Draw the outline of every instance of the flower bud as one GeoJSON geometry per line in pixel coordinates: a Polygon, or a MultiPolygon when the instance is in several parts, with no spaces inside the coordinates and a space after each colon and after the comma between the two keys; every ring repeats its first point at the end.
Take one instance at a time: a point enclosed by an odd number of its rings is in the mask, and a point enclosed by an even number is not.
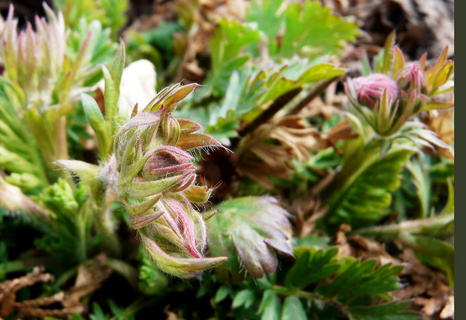
{"type": "Polygon", "coordinates": [[[387,94],[389,101],[393,101],[397,98],[398,94],[398,88],[396,82],[386,75],[382,74],[374,74],[367,77],[360,77],[353,80],[354,87],[357,93],[357,98],[359,103],[366,106],[370,108],[374,108],[377,103],[381,98],[385,89],[387,90],[387,94]]]}
{"type": "Polygon", "coordinates": [[[418,90],[419,93],[425,93],[427,85],[426,81],[425,72],[423,72],[418,64],[413,64],[413,65],[405,67],[398,71],[395,78],[399,88],[405,91],[418,90]]]}
{"type": "Polygon", "coordinates": [[[181,87],[177,84],[160,92],[149,105],[122,126],[116,135],[114,147],[115,155],[109,160],[117,163],[111,167],[117,169],[116,183],[112,183],[129,216],[129,220],[133,227],[140,232],[143,245],[157,267],[166,272],[179,277],[189,277],[198,275],[200,271],[210,268],[224,261],[227,258],[204,258],[203,253],[206,242],[206,229],[203,216],[193,208],[191,202],[202,203],[208,200],[211,191],[204,187],[195,185],[197,168],[193,163],[194,158],[186,151],[198,148],[221,145],[218,141],[206,134],[195,132],[202,128],[199,124],[186,120],[179,120],[172,116],[177,104],[191,92],[195,86],[191,85],[181,87]]]}

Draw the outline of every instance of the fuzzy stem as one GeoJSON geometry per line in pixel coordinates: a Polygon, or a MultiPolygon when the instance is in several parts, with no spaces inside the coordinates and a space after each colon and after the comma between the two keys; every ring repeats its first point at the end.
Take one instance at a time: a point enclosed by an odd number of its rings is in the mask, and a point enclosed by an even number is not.
{"type": "MultiPolygon", "coordinates": [[[[441,215],[430,218],[402,222],[398,224],[381,226],[375,226],[359,229],[350,233],[365,236],[371,236],[380,239],[397,239],[402,233],[421,234],[427,235],[432,234],[438,235],[439,230],[443,229],[454,221],[454,214],[449,214],[441,215]]],[[[452,230],[445,229],[446,232],[452,233],[452,230]]]]}

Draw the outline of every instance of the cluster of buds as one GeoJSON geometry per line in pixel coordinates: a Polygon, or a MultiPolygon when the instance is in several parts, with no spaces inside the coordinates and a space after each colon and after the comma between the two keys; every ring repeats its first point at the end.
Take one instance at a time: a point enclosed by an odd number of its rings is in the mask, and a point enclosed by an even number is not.
{"type": "Polygon", "coordinates": [[[78,97],[81,92],[79,88],[83,81],[84,74],[89,71],[82,65],[89,50],[91,33],[89,33],[72,63],[66,53],[67,35],[63,16],[61,12],[55,14],[53,10],[44,3],[44,10],[48,19],[35,17],[35,31],[29,22],[25,29],[18,32],[18,20],[13,17],[14,10],[12,5],[2,29],[2,58],[5,69],[4,78],[13,83],[16,90],[21,92],[20,96],[23,100],[24,105],[34,105],[39,109],[43,109],[55,104],[63,105],[78,97]],[[54,102],[54,96],[58,98],[54,102]]]}
{"type": "Polygon", "coordinates": [[[200,148],[221,146],[211,135],[196,132],[202,129],[200,125],[189,120],[176,119],[172,114],[178,103],[194,90],[196,84],[181,86],[177,84],[163,90],[139,113],[137,104],[130,119],[117,132],[114,143],[114,153],[107,166],[109,184],[117,191],[120,201],[125,207],[132,227],[139,231],[143,246],[158,268],[170,274],[184,278],[197,275],[203,270],[211,268],[226,260],[225,257],[210,258],[202,256],[206,241],[206,232],[205,221],[213,215],[199,213],[193,205],[205,203],[209,198],[211,191],[207,187],[196,185],[196,167],[193,163],[193,156],[188,153],[200,148]]]}
{"type": "MultiPolygon", "coordinates": [[[[453,62],[447,59],[448,48],[445,49],[434,65],[426,68],[426,55],[424,54],[419,62],[409,65],[405,64],[404,58],[400,49],[395,46],[391,47],[386,44],[384,60],[384,65],[375,73],[368,76],[348,80],[346,84],[346,90],[351,103],[364,118],[379,136],[384,138],[395,137],[406,128],[414,126],[406,125],[408,121],[421,112],[438,109],[445,109],[453,106],[452,101],[442,101],[442,97],[446,93],[453,91],[453,62]]],[[[387,40],[388,45],[394,38],[394,34],[387,40]]],[[[433,138],[430,142],[441,143],[438,139],[433,138]]]]}

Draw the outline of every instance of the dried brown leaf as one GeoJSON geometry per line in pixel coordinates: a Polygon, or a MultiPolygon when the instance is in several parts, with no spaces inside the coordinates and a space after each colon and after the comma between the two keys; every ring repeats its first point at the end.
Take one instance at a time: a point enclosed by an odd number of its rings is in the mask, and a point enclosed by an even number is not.
{"type": "Polygon", "coordinates": [[[75,285],[66,292],[59,292],[51,296],[37,299],[32,299],[19,302],[16,301],[16,292],[22,288],[30,286],[38,282],[50,282],[54,280],[54,275],[44,272],[43,268],[35,267],[31,273],[21,277],[0,283],[0,317],[4,317],[8,316],[14,311],[20,314],[35,318],[55,317],[60,318],[69,318],[73,312],[80,313],[84,312],[85,308],[81,301],[82,298],[100,287],[101,283],[110,275],[111,271],[106,265],[106,255],[98,255],[91,265],[87,265],[81,264],[78,269],[78,273],[75,285]],[[49,309],[48,307],[59,302],[64,307],[61,309],[49,309]]]}
{"type": "MultiPolygon", "coordinates": [[[[454,141],[454,107],[449,109],[441,110],[436,110],[428,111],[422,119],[421,119],[423,123],[427,125],[428,128],[437,134],[440,139],[449,145],[453,145],[454,141]]],[[[450,159],[454,159],[454,155],[453,151],[449,148],[445,148],[437,147],[437,153],[445,157],[450,159]]]]}

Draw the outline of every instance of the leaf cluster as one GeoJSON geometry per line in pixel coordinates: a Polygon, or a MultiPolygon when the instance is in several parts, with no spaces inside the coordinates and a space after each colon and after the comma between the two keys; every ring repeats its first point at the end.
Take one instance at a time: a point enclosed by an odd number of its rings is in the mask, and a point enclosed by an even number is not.
{"type": "Polygon", "coordinates": [[[255,285],[247,282],[240,284],[227,283],[219,287],[215,296],[215,303],[218,304],[228,298],[231,299],[231,313],[236,318],[263,319],[319,319],[323,317],[358,319],[417,319],[418,315],[403,310],[409,302],[401,302],[391,301],[389,293],[399,288],[397,275],[401,270],[402,266],[393,266],[389,264],[376,267],[377,263],[374,259],[362,262],[352,257],[338,257],[336,248],[317,249],[309,247],[297,247],[295,251],[297,259],[289,269],[281,270],[278,274],[259,279],[255,285]]]}

